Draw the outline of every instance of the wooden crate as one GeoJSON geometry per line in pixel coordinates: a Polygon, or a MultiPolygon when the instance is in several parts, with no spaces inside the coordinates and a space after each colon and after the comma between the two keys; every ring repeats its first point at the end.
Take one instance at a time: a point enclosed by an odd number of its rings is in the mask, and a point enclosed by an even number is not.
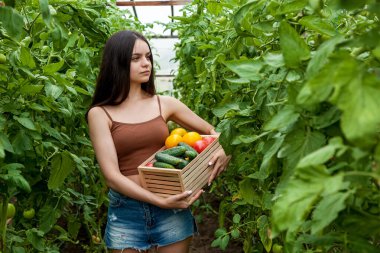
{"type": "Polygon", "coordinates": [[[141,181],[144,188],[162,197],[166,197],[184,192],[190,190],[194,193],[188,197],[190,197],[207,184],[210,175],[213,169],[208,164],[214,153],[222,148],[219,143],[219,139],[217,135],[202,135],[202,137],[210,136],[215,138],[215,140],[207,146],[204,150],[185,167],[182,169],[176,169],[158,168],[145,166],[147,163],[155,161],[155,154],[165,149],[165,147],[163,147],[141,164],[138,168],[141,181]]]}

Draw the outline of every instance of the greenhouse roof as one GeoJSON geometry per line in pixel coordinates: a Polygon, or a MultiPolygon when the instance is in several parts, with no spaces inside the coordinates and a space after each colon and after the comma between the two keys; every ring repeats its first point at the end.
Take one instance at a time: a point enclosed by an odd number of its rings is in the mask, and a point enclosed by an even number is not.
{"type": "Polygon", "coordinates": [[[127,1],[116,1],[116,5],[120,8],[129,10],[133,14],[144,24],[153,24],[153,28],[152,32],[158,37],[177,37],[173,32],[169,30],[165,30],[164,26],[158,24],[166,24],[171,22],[170,16],[179,16],[181,8],[187,3],[191,0],[154,0],[156,1],[148,0],[127,1]]]}
{"type": "Polygon", "coordinates": [[[153,35],[150,41],[154,55],[155,62],[157,62],[160,68],[156,70],[156,83],[158,91],[164,92],[172,90],[172,84],[173,78],[178,68],[178,64],[172,60],[175,55],[174,45],[178,40],[176,32],[169,30],[165,30],[165,25],[171,22],[171,16],[182,16],[181,10],[186,3],[190,2],[190,0],[154,0],[156,1],[149,0],[125,1],[116,1],[116,4],[120,9],[127,10],[139,20],[142,24],[151,24],[153,28],[149,30],[153,35]]]}

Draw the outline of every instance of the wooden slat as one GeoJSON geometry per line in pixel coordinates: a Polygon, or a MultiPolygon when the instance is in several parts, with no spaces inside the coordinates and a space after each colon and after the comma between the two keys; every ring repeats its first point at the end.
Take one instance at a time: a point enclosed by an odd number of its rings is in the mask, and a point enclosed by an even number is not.
{"type": "Polygon", "coordinates": [[[149,184],[160,184],[169,185],[181,187],[181,183],[177,180],[178,181],[170,181],[164,180],[166,181],[161,181],[154,179],[146,179],[146,183],[149,184]]]}
{"type": "MultiPolygon", "coordinates": [[[[187,172],[193,165],[201,160],[202,160],[206,157],[210,155],[210,150],[212,150],[216,147],[214,146],[220,146],[219,142],[218,141],[218,136],[212,136],[211,134],[211,136],[216,138],[213,142],[206,147],[203,151],[183,169],[182,170],[182,174],[186,174],[187,172]]],[[[207,135],[202,135],[202,137],[206,136],[207,135]]]]}
{"type": "Polygon", "coordinates": [[[157,180],[166,181],[179,182],[179,178],[177,177],[171,177],[163,176],[149,175],[145,175],[145,179],[157,180]]]}
{"type": "Polygon", "coordinates": [[[184,5],[190,2],[190,0],[169,0],[167,1],[116,1],[116,5],[119,6],[169,6],[180,5],[184,5]]]}
{"type": "Polygon", "coordinates": [[[209,160],[205,159],[202,164],[200,164],[196,167],[189,173],[182,179],[185,186],[189,184],[188,183],[189,181],[193,181],[194,179],[195,178],[199,176],[199,174],[203,173],[203,171],[210,171],[211,169],[208,165],[208,161],[209,160]]]}
{"type": "Polygon", "coordinates": [[[202,165],[204,165],[208,166],[209,159],[210,159],[213,154],[214,153],[218,150],[220,149],[220,145],[215,145],[217,146],[212,147],[212,149],[208,150],[208,152],[199,157],[194,164],[190,165],[192,166],[182,173],[182,177],[185,178],[190,174],[198,167],[202,165]]]}
{"type": "Polygon", "coordinates": [[[148,183],[148,188],[163,189],[165,189],[175,191],[181,192],[181,186],[179,185],[175,186],[171,185],[156,183],[150,183],[149,185],[148,183]]]}
{"type": "Polygon", "coordinates": [[[148,188],[147,189],[152,192],[155,193],[161,193],[172,194],[172,195],[181,193],[181,191],[173,190],[158,188],[152,188],[148,186],[148,188]]]}
{"type": "Polygon", "coordinates": [[[181,173],[177,172],[173,173],[169,173],[165,172],[164,173],[157,171],[143,171],[142,173],[145,175],[149,176],[150,175],[160,176],[167,177],[177,177],[181,176],[181,173]]]}
{"type": "Polygon", "coordinates": [[[188,174],[186,178],[183,178],[183,182],[185,186],[188,186],[189,184],[189,182],[195,181],[199,176],[205,172],[206,172],[209,174],[211,173],[212,169],[212,168],[208,166],[208,160],[204,160],[203,164],[201,164],[196,168],[191,172],[193,173],[188,174]]]}
{"type": "Polygon", "coordinates": [[[198,177],[202,175],[207,176],[209,176],[212,170],[213,169],[206,166],[200,166],[196,170],[195,169],[193,173],[189,174],[189,176],[184,179],[183,178],[183,182],[186,188],[186,190],[191,182],[192,182],[196,181],[198,177]]]}
{"type": "Polygon", "coordinates": [[[198,177],[194,177],[192,180],[187,182],[186,188],[193,191],[201,188],[206,184],[211,173],[211,171],[209,168],[198,175],[198,177]]]}
{"type": "Polygon", "coordinates": [[[159,169],[152,168],[148,169],[142,169],[142,172],[145,174],[150,175],[148,174],[157,175],[162,175],[171,177],[175,176],[177,177],[181,175],[182,174],[180,170],[168,169],[159,169]]]}

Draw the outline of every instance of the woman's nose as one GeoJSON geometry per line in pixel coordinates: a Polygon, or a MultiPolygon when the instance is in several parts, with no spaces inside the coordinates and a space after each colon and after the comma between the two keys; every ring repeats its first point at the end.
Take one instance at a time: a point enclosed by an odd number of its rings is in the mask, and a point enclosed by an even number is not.
{"type": "Polygon", "coordinates": [[[144,57],[142,63],[143,66],[146,66],[151,64],[150,59],[148,59],[144,57]]]}

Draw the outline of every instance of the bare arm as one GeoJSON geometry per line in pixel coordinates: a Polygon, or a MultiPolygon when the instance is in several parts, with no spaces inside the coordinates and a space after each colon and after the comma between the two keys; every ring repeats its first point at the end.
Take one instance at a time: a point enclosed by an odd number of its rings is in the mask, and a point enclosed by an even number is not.
{"type": "Polygon", "coordinates": [[[201,134],[212,134],[211,132],[214,128],[213,126],[193,112],[184,104],[180,101],[172,97],[166,96],[160,96],[162,102],[163,110],[165,114],[166,119],[173,121],[185,128],[191,130],[198,132],[201,134]]]}
{"type": "Polygon", "coordinates": [[[114,190],[126,196],[158,206],[165,208],[187,208],[201,194],[196,194],[188,203],[185,199],[189,194],[187,192],[173,196],[169,198],[162,198],[141,187],[127,177],[121,174],[118,164],[118,160],[110,130],[111,121],[110,121],[102,109],[98,107],[93,107],[88,114],[88,120],[90,136],[95,152],[97,160],[100,166],[102,174],[105,178],[107,185],[114,190]]]}

